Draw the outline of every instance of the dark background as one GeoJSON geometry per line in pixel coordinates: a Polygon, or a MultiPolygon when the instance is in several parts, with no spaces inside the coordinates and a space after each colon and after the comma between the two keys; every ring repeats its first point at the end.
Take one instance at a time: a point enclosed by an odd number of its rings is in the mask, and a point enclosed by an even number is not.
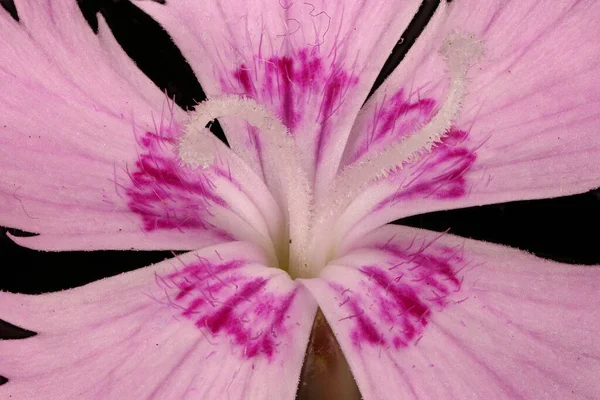
{"type": "MultiPolygon", "coordinates": [[[[526,250],[539,256],[565,262],[583,264],[599,264],[600,260],[597,230],[600,224],[600,189],[580,195],[547,200],[515,202],[434,213],[408,218],[397,222],[442,232],[450,228],[450,233],[511,246],[526,250]]],[[[0,290],[27,293],[40,293],[78,286],[98,279],[145,266],[172,256],[170,252],[112,251],[47,253],[20,248],[4,235],[5,231],[22,235],[27,233],[0,227],[0,290]]],[[[153,20],[130,4],[128,0],[80,0],[80,5],[92,28],[96,27],[96,12],[102,13],[122,46],[144,72],[171,96],[175,95],[178,105],[188,109],[205,97],[190,68],[168,36],[153,20]]],[[[420,13],[402,36],[403,40],[394,50],[375,85],[376,87],[395,68],[420,32],[437,5],[436,1],[425,1],[420,13]]],[[[0,4],[18,18],[10,0],[0,0],[0,4]]],[[[214,124],[212,130],[219,135],[219,126],[214,124]]]]}

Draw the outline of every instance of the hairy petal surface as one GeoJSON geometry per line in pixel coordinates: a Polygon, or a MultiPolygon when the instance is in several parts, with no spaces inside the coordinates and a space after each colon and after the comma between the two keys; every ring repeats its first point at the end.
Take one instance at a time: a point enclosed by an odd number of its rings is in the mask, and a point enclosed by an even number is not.
{"type": "MultiPolygon", "coordinates": [[[[396,2],[360,1],[329,2],[323,1],[300,2],[283,0],[237,1],[229,2],[225,5],[217,1],[201,2],[187,0],[183,1],[167,1],[165,5],[143,1],[136,3],[165,27],[190,63],[209,97],[225,94],[245,95],[266,106],[279,117],[290,130],[302,152],[301,156],[308,175],[315,177],[317,194],[323,191],[337,170],[345,143],[355,116],[390,51],[415,13],[420,1],[405,0],[396,2]]],[[[244,154],[244,158],[258,170],[266,167],[261,160],[263,148],[260,132],[230,118],[222,119],[231,147],[244,154]]]]}
{"type": "Polygon", "coordinates": [[[316,309],[315,303],[306,289],[293,281],[282,270],[264,267],[266,261],[263,250],[247,243],[235,242],[206,248],[136,271],[109,278],[73,290],[36,296],[0,292],[0,318],[38,333],[34,337],[17,340],[0,340],[0,374],[10,380],[0,387],[0,397],[17,399],[46,399],[169,398],[294,399],[305,350],[316,309]]]}
{"type": "Polygon", "coordinates": [[[584,192],[600,185],[600,165],[597,161],[600,148],[600,71],[597,67],[600,51],[596,38],[600,33],[600,4],[595,1],[501,1],[485,4],[469,0],[449,4],[446,9],[440,7],[433,19],[401,65],[368,102],[357,119],[344,158],[346,164],[358,161],[387,145],[403,139],[428,122],[445,101],[449,81],[448,66],[439,52],[442,41],[454,32],[472,35],[483,44],[485,53],[482,59],[468,70],[466,84],[467,93],[458,118],[444,140],[429,153],[390,176],[375,183],[347,210],[341,232],[346,232],[359,221],[361,228],[355,231],[356,237],[387,222],[406,216],[437,210],[517,200],[553,197],[584,192]]]}
{"type": "Polygon", "coordinates": [[[266,247],[269,230],[277,222],[278,211],[260,178],[251,171],[239,168],[231,151],[215,140],[218,161],[207,171],[191,171],[180,167],[174,149],[187,115],[169,100],[135,66],[115,41],[103,20],[99,20],[99,34],[94,36],[74,0],[47,2],[21,0],[16,2],[20,18],[19,24],[0,8],[0,164],[0,224],[40,234],[36,237],[16,239],[23,245],[46,250],[79,249],[192,249],[233,238],[261,237],[266,247]]]}
{"type": "Polygon", "coordinates": [[[337,337],[365,399],[558,399],[594,399],[600,389],[597,377],[600,372],[600,342],[595,334],[600,328],[599,300],[597,294],[600,289],[600,267],[566,265],[540,259],[526,253],[505,247],[422,230],[390,225],[378,229],[362,241],[348,245],[345,256],[332,262],[319,278],[302,281],[314,296],[337,337]]]}

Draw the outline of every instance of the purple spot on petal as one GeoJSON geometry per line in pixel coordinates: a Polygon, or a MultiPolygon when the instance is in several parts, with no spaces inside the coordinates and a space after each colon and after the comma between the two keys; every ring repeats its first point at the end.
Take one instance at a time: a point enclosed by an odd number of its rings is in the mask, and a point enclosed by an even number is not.
{"type": "Polygon", "coordinates": [[[456,293],[460,291],[461,281],[456,275],[464,263],[461,249],[433,246],[433,242],[424,243],[419,247],[404,249],[386,243],[378,247],[391,256],[390,265],[364,265],[358,269],[363,278],[360,282],[360,290],[350,290],[339,284],[330,282],[330,286],[337,294],[336,299],[340,308],[349,314],[338,322],[351,324],[350,335],[353,344],[359,348],[365,345],[389,345],[399,348],[417,344],[423,336],[427,326],[434,313],[441,312],[449,303],[458,304],[456,293]]]}
{"type": "Polygon", "coordinates": [[[281,78],[282,87],[281,94],[281,103],[280,116],[282,119],[283,123],[291,129],[294,127],[297,122],[298,117],[295,113],[294,106],[293,90],[292,85],[294,83],[295,77],[292,58],[285,57],[275,60],[271,60],[276,63],[279,74],[281,78]]]}
{"type": "MultiPolygon", "coordinates": [[[[404,199],[423,198],[450,199],[461,197],[467,194],[468,187],[465,175],[476,161],[476,151],[466,145],[468,133],[453,127],[442,140],[430,153],[423,154],[416,162],[404,165],[404,168],[391,175],[390,179],[401,181],[397,191],[375,207],[375,211],[404,199]]],[[[369,154],[380,150],[416,132],[419,128],[428,123],[435,114],[436,100],[429,98],[421,98],[415,93],[407,96],[404,89],[401,89],[392,96],[384,99],[375,109],[371,120],[361,129],[359,142],[355,143],[348,162],[355,162],[369,154]]]]}
{"type": "MultiPolygon", "coordinates": [[[[348,90],[358,83],[358,77],[320,54],[316,48],[305,48],[298,51],[292,56],[275,56],[265,59],[256,56],[255,65],[250,67],[244,64],[232,71],[227,72],[227,77],[220,79],[224,93],[243,95],[250,97],[265,105],[277,114],[293,135],[297,133],[303,122],[315,127],[309,134],[315,134],[315,158],[318,162],[323,148],[329,139],[333,128],[327,121],[335,114],[346,97],[348,90]]],[[[248,127],[248,145],[256,147],[259,143],[253,136],[257,134],[248,127]]]]}
{"type": "Polygon", "coordinates": [[[447,136],[428,154],[413,164],[409,164],[392,179],[402,179],[397,191],[383,200],[375,206],[374,211],[376,211],[405,199],[423,198],[452,199],[461,197],[467,194],[468,181],[465,175],[471,169],[477,157],[474,150],[467,148],[464,142],[468,134],[463,130],[451,129],[447,136]]]}
{"type": "Polygon", "coordinates": [[[350,162],[356,161],[367,154],[372,148],[381,148],[398,141],[416,131],[419,127],[428,122],[434,115],[433,111],[436,103],[433,99],[427,98],[423,99],[417,98],[416,99],[406,98],[402,88],[398,92],[388,99],[384,99],[383,103],[377,108],[373,117],[363,134],[363,140],[350,158],[350,162]]]}
{"type": "Polygon", "coordinates": [[[328,122],[329,118],[334,114],[342,103],[345,96],[349,88],[355,85],[359,81],[352,77],[342,70],[339,69],[334,71],[324,87],[324,93],[319,114],[322,124],[318,137],[316,148],[315,147],[316,154],[315,159],[318,164],[322,156],[322,151],[330,136],[332,127],[328,122]]]}
{"type": "Polygon", "coordinates": [[[276,295],[267,290],[268,278],[248,277],[240,270],[246,263],[242,261],[231,261],[216,264],[204,258],[198,258],[197,262],[187,265],[184,269],[157,280],[159,287],[167,293],[175,291],[173,296],[167,295],[171,302],[171,306],[184,317],[192,321],[210,343],[221,339],[227,341],[238,350],[241,357],[248,358],[263,356],[271,360],[276,353],[281,337],[289,332],[286,323],[290,309],[296,297],[296,290],[286,294],[276,295]]]}
{"type": "MultiPolygon", "coordinates": [[[[128,167],[127,173],[131,183],[124,188],[129,199],[128,203],[129,209],[141,217],[144,231],[166,230],[205,230],[209,229],[219,234],[224,239],[231,239],[230,235],[217,229],[207,221],[211,214],[210,207],[214,206],[227,207],[227,203],[216,193],[214,185],[209,175],[198,170],[194,171],[183,168],[179,165],[174,147],[177,142],[176,129],[161,132],[161,136],[151,132],[146,132],[138,141],[141,147],[138,159],[135,165],[128,167]]],[[[231,179],[230,172],[215,167],[210,170],[215,175],[231,179]]]]}
{"type": "MultiPolygon", "coordinates": [[[[363,340],[368,342],[372,344],[377,344],[384,343],[384,340],[380,333],[377,330],[375,326],[371,320],[363,314],[357,316],[356,320],[357,328],[353,333],[353,340],[355,344],[359,344],[363,340]]],[[[350,305],[354,307],[351,307],[356,310],[355,303],[351,302],[350,305]]]]}
{"type": "Polygon", "coordinates": [[[255,89],[252,81],[247,67],[243,64],[234,72],[234,76],[245,92],[249,97],[253,97],[255,94],[255,89]]]}

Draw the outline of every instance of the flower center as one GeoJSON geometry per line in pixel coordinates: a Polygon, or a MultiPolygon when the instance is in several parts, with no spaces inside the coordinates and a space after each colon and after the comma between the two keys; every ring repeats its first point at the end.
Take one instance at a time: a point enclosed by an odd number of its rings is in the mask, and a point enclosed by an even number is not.
{"type": "Polygon", "coordinates": [[[210,151],[214,136],[205,126],[218,117],[232,116],[242,118],[259,130],[266,146],[264,156],[266,184],[286,215],[285,221],[278,231],[272,233],[275,249],[267,249],[277,255],[278,266],[286,271],[293,277],[315,277],[335,255],[335,247],[340,239],[334,233],[337,219],[352,200],[371,183],[417,159],[423,154],[430,151],[445,136],[460,112],[461,105],[466,94],[467,72],[470,66],[482,56],[482,44],[470,35],[452,34],[445,40],[440,52],[447,62],[450,76],[450,83],[445,102],[431,120],[418,131],[378,152],[351,164],[342,169],[331,184],[328,193],[321,198],[315,199],[311,182],[301,164],[300,153],[286,126],[274,115],[252,99],[235,96],[229,96],[208,100],[197,106],[180,141],[178,150],[181,161],[193,168],[207,167],[214,161],[214,154],[210,151]]]}
{"type": "Polygon", "coordinates": [[[273,238],[279,267],[290,272],[307,268],[308,240],[309,225],[312,219],[313,198],[311,185],[305,172],[301,166],[299,152],[286,127],[271,113],[252,99],[235,96],[228,96],[206,101],[197,106],[180,142],[178,152],[182,162],[194,168],[201,166],[205,168],[215,159],[210,144],[214,138],[212,134],[205,126],[211,121],[219,117],[230,116],[240,117],[259,130],[265,143],[265,177],[267,185],[286,215],[284,226],[274,234],[278,236],[273,238]]]}

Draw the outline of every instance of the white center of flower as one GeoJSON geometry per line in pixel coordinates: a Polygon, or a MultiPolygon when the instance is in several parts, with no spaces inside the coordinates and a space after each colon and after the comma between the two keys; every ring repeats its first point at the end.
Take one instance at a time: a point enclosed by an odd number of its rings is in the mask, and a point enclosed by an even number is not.
{"type": "Polygon", "coordinates": [[[204,127],[211,121],[219,117],[232,116],[241,118],[260,130],[261,138],[265,145],[264,158],[266,183],[286,215],[285,225],[280,231],[285,237],[272,239],[274,244],[285,247],[273,251],[280,258],[277,263],[293,277],[312,277],[317,275],[331,257],[331,248],[336,243],[330,232],[347,204],[371,182],[387,175],[389,171],[402,168],[404,164],[414,161],[440,141],[451,127],[458,115],[466,92],[467,72],[472,63],[480,58],[483,52],[481,43],[471,36],[452,34],[445,41],[440,52],[447,62],[450,75],[450,84],[445,102],[430,122],[405,139],[342,169],[331,184],[328,194],[320,199],[314,199],[312,185],[300,162],[300,153],[288,130],[277,117],[252,99],[232,96],[208,100],[197,106],[180,142],[178,152],[182,162],[194,168],[201,166],[206,167],[213,162],[214,156],[209,152],[212,133],[204,127]]]}

